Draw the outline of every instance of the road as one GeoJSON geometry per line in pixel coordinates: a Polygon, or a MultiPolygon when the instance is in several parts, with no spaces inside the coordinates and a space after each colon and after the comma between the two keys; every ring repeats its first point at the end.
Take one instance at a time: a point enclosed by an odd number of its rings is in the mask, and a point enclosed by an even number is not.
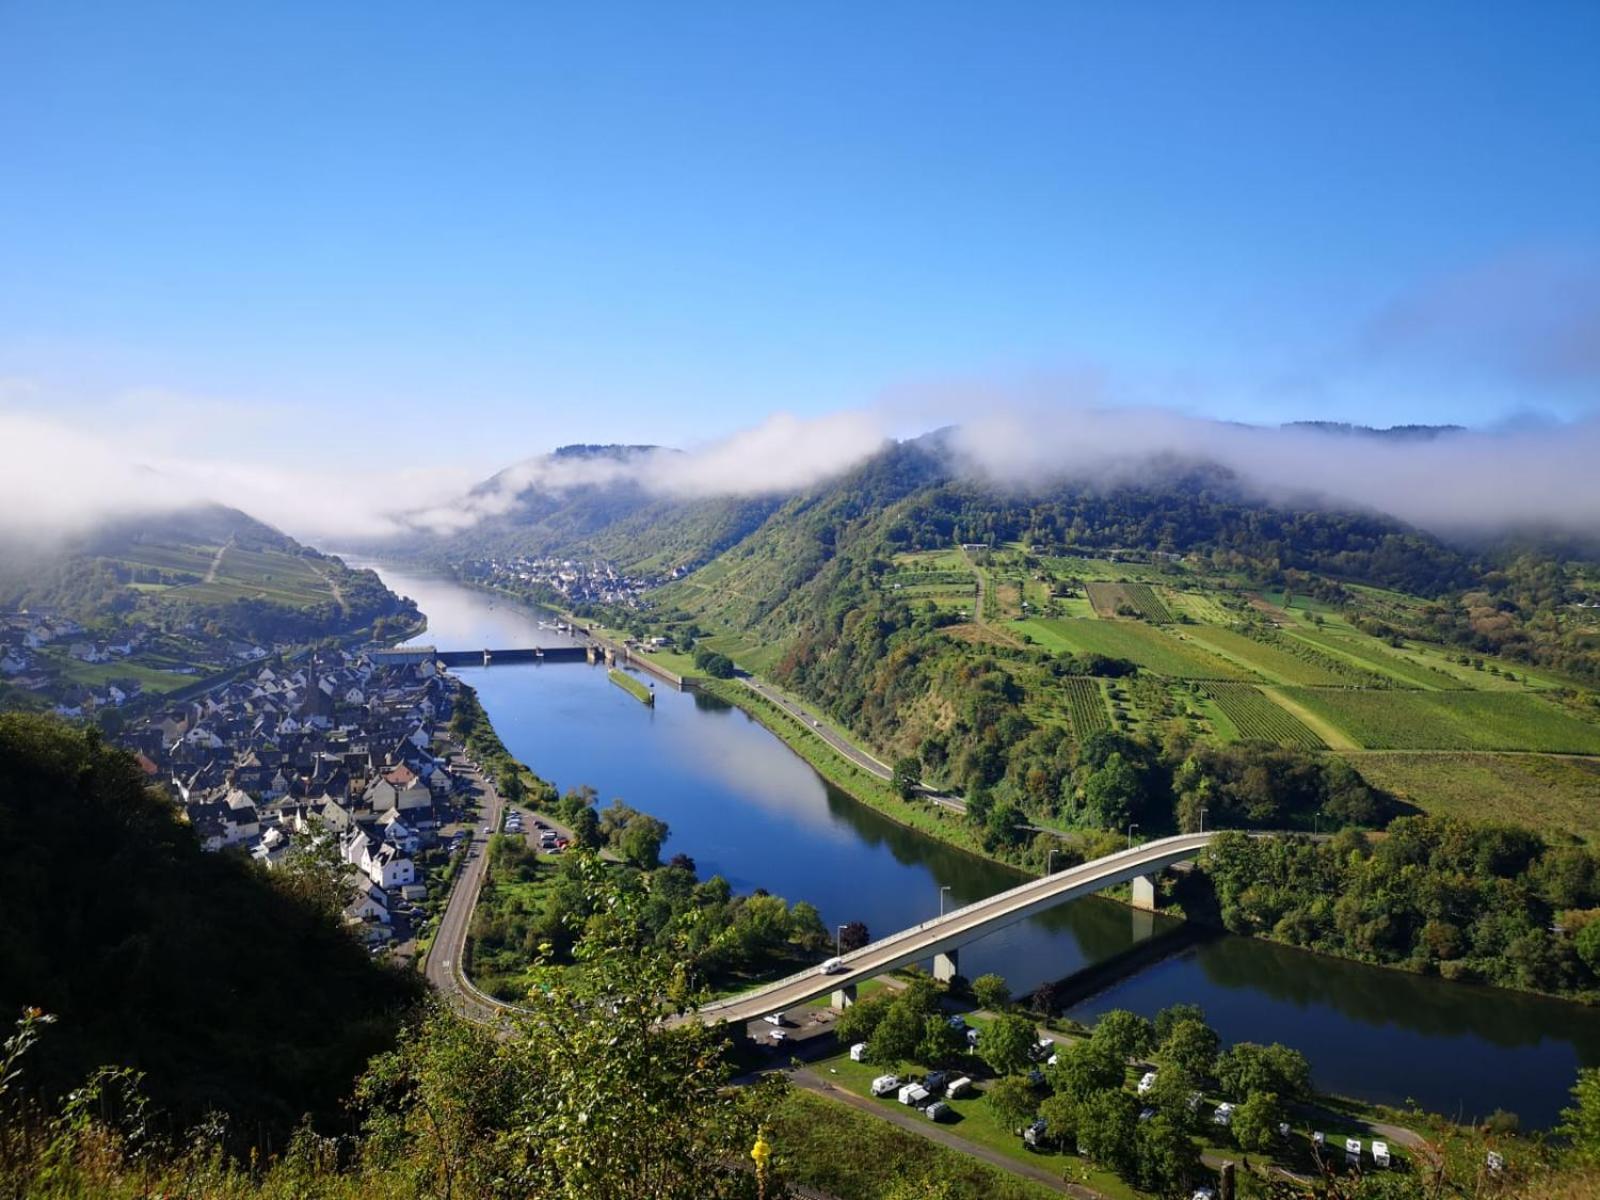
{"type": "Polygon", "coordinates": [[[484,826],[498,830],[504,803],[494,785],[467,762],[460,753],[452,753],[450,760],[452,768],[470,780],[483,803],[472,827],[468,858],[451,890],[436,934],[426,959],[425,976],[458,1012],[477,1020],[494,1020],[498,1011],[491,1001],[487,1003],[462,984],[460,966],[473,911],[487,868],[487,844],[489,836],[483,832],[484,826]]]}
{"type": "MultiPolygon", "coordinates": [[[[893,772],[891,768],[844,738],[821,713],[752,676],[740,676],[742,684],[793,717],[840,756],[884,782],[893,782],[893,772]]],[[[922,784],[918,791],[929,801],[964,815],[966,811],[965,800],[922,784]]]]}
{"type": "Polygon", "coordinates": [[[735,1024],[784,1010],[932,956],[954,950],[990,932],[1067,901],[1160,870],[1191,857],[1210,843],[1215,833],[1195,833],[1159,839],[1036,879],[889,936],[842,957],[845,970],[829,977],[815,967],[763,987],[703,1006],[698,1015],[703,1021],[726,1020],[735,1024]]]}

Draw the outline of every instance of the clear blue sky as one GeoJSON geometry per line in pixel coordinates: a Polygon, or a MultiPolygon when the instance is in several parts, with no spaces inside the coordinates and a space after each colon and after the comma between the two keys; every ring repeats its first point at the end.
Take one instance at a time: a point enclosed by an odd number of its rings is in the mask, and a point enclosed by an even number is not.
{"type": "Polygon", "coordinates": [[[0,0],[0,357],[1,401],[89,413],[112,397],[148,388],[232,406],[298,413],[326,405],[340,431],[403,427],[440,405],[492,462],[574,438],[686,441],[745,424],[778,407],[805,414],[866,405],[909,389],[1093,374],[1112,398],[1159,401],[1245,419],[1490,420],[1521,409],[1572,414],[1600,394],[1600,4],[1183,3],[883,4],[90,3],[0,0]]]}

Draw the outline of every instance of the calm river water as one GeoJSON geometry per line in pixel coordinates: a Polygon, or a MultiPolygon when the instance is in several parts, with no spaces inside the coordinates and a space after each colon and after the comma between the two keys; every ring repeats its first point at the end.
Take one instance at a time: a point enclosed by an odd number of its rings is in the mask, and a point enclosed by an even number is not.
{"type": "MultiPolygon", "coordinates": [[[[511,751],[561,788],[590,784],[604,803],[617,796],[669,823],[668,853],[689,853],[703,877],[721,873],[738,891],[757,888],[816,905],[828,926],[861,919],[877,937],[1010,886],[1022,877],[895,824],[828,785],[807,764],[746,714],[709,698],[659,685],[654,709],[643,706],[609,681],[604,670],[577,663],[462,668],[511,751]]],[[[1469,1119],[1502,1106],[1533,1127],[1553,1123],[1579,1066],[1600,1065],[1600,1011],[1514,993],[1456,985],[1323,957],[1248,939],[1222,937],[1150,966],[1079,1005],[1072,1014],[1086,1018],[1113,1006],[1150,1014],[1176,1000],[1199,1003],[1225,1040],[1282,1041],[1308,1054],[1319,1089],[1391,1103],[1413,1098],[1428,1109],[1469,1119]]],[[[1109,900],[1073,902],[975,942],[961,951],[961,970],[969,977],[996,970],[1019,992],[1105,959],[1149,935],[1152,920],[1109,900]]],[[[379,567],[388,586],[417,600],[430,622],[422,641],[449,650],[551,644],[555,635],[539,628],[536,614],[447,581],[379,567]]]]}

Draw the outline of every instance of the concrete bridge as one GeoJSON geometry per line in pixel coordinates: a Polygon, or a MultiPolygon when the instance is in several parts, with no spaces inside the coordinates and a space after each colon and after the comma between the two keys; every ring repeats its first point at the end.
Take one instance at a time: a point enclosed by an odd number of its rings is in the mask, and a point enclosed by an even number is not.
{"type": "Polygon", "coordinates": [[[589,645],[567,645],[526,647],[503,649],[486,648],[479,650],[435,650],[434,659],[446,666],[465,666],[490,665],[494,663],[559,662],[593,661],[593,651],[589,645]]]}
{"type": "Polygon", "coordinates": [[[897,933],[843,956],[844,972],[829,976],[816,967],[763,987],[703,1006],[698,1015],[705,1022],[725,1020],[736,1025],[832,994],[835,1008],[853,1004],[858,983],[933,956],[935,977],[946,981],[959,972],[959,947],[989,933],[1070,900],[1132,881],[1134,906],[1152,910],[1155,900],[1155,878],[1162,870],[1190,858],[1211,842],[1214,832],[1166,837],[1031,881],[897,933]]]}

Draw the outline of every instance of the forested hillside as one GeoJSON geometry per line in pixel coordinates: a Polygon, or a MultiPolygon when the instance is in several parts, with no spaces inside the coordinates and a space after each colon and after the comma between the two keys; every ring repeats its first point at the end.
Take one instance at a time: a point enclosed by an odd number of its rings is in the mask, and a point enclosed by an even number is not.
{"type": "Polygon", "coordinates": [[[57,1018],[30,1067],[32,1084],[55,1096],[106,1063],[143,1072],[145,1093],[183,1124],[216,1110],[256,1137],[261,1127],[287,1134],[306,1112],[333,1118],[369,1056],[390,1045],[404,1010],[422,995],[418,976],[376,963],[340,925],[343,892],[314,866],[268,873],[241,856],[205,853],[170,803],[149,790],[129,755],[102,743],[97,734],[43,716],[0,714],[0,1009],[10,1018],[29,1005],[57,1018]]]}

